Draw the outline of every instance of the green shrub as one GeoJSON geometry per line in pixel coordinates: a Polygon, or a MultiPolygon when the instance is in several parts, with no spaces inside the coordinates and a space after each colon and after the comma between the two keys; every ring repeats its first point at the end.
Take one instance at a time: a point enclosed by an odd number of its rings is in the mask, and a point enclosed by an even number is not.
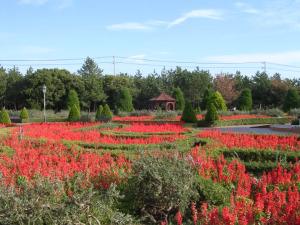
{"type": "Polygon", "coordinates": [[[4,109],[2,109],[0,113],[0,123],[8,124],[12,123],[11,122],[8,112],[4,109]]]}
{"type": "Polygon", "coordinates": [[[73,122],[79,121],[81,117],[80,116],[80,112],[76,105],[72,105],[74,106],[71,106],[71,108],[69,112],[68,121],[73,122]]]}
{"type": "Polygon", "coordinates": [[[0,218],[0,224],[56,224],[60,225],[69,224],[117,224],[115,225],[127,224],[131,225],[136,223],[132,217],[121,213],[116,207],[117,203],[120,198],[119,193],[114,186],[106,191],[97,190],[92,188],[82,188],[80,177],[74,178],[67,183],[62,181],[51,181],[39,178],[34,181],[35,185],[27,184],[26,177],[18,177],[18,184],[21,188],[8,187],[4,184],[0,184],[0,209],[1,213],[0,218]],[[72,196],[68,196],[68,192],[72,192],[72,196]]]}
{"type": "Polygon", "coordinates": [[[297,90],[295,89],[289,89],[285,98],[284,104],[283,106],[283,110],[286,112],[290,111],[291,109],[296,108],[300,105],[299,102],[300,98],[297,90]]]}
{"type": "Polygon", "coordinates": [[[272,108],[268,109],[258,109],[252,110],[251,109],[250,114],[262,115],[265,115],[275,117],[282,117],[286,114],[283,111],[277,108],[272,108]]]}
{"type": "Polygon", "coordinates": [[[230,202],[230,196],[231,192],[220,184],[216,183],[209,179],[204,178],[198,175],[197,180],[197,189],[200,197],[199,200],[206,202],[213,205],[220,206],[228,205],[230,202]]]}
{"type": "Polygon", "coordinates": [[[70,110],[73,105],[75,105],[78,109],[80,112],[80,102],[76,91],[74,90],[70,90],[68,95],[67,102],[68,109],[70,110]]]}
{"type": "Polygon", "coordinates": [[[168,218],[173,213],[180,209],[183,213],[188,207],[190,202],[197,197],[196,182],[196,173],[187,161],[181,159],[168,157],[161,157],[157,158],[149,156],[134,162],[132,169],[132,175],[129,179],[123,190],[125,197],[123,204],[123,207],[128,210],[142,216],[144,222],[155,224],[168,218]]]}
{"type": "Polygon", "coordinates": [[[299,118],[297,117],[300,117],[300,108],[295,108],[297,109],[292,109],[289,111],[289,115],[299,118]]]}
{"type": "Polygon", "coordinates": [[[180,111],[184,110],[185,102],[184,96],[183,93],[179,87],[175,88],[174,87],[173,96],[176,100],[176,110],[182,110],[180,111]]]}
{"type": "Polygon", "coordinates": [[[154,119],[157,120],[170,120],[175,119],[177,115],[178,115],[176,111],[157,111],[155,114],[155,115],[154,119]]]}
{"type": "Polygon", "coordinates": [[[217,110],[223,111],[227,111],[227,107],[225,101],[222,96],[220,92],[217,91],[213,93],[210,98],[207,106],[208,107],[210,103],[213,103],[215,106],[217,110]]]}
{"type": "Polygon", "coordinates": [[[105,104],[103,108],[102,113],[100,117],[100,121],[107,122],[111,121],[113,117],[113,115],[108,105],[109,104],[105,104]]]}
{"type": "Polygon", "coordinates": [[[95,117],[95,121],[101,121],[101,117],[103,112],[103,106],[101,105],[99,105],[97,109],[96,116],[95,117]]]}
{"type": "Polygon", "coordinates": [[[25,107],[21,110],[20,114],[20,118],[22,123],[24,122],[28,122],[29,118],[28,112],[26,108],[25,107]]]}
{"type": "Polygon", "coordinates": [[[204,93],[201,104],[201,108],[202,110],[206,110],[208,105],[208,103],[213,93],[213,90],[211,88],[207,88],[204,93]]]}
{"type": "Polygon", "coordinates": [[[197,121],[196,115],[190,102],[187,102],[185,105],[185,107],[182,115],[181,120],[182,121],[190,123],[196,123],[197,121]]]}
{"type": "Polygon", "coordinates": [[[117,102],[117,109],[121,111],[128,112],[130,112],[134,110],[132,100],[132,96],[128,88],[122,88],[120,91],[119,96],[117,102]]]}
{"type": "Polygon", "coordinates": [[[270,118],[253,118],[247,119],[229,120],[220,120],[216,121],[215,125],[220,126],[229,126],[240,125],[244,125],[263,124],[285,124],[291,122],[291,118],[287,117],[274,117],[270,118]]]}
{"type": "Polygon", "coordinates": [[[252,97],[251,90],[248,88],[247,88],[243,90],[240,95],[238,101],[238,109],[241,110],[246,110],[248,111],[252,109],[252,97]]]}
{"type": "Polygon", "coordinates": [[[214,124],[216,120],[217,121],[218,119],[218,115],[217,110],[214,104],[212,103],[210,103],[207,109],[207,112],[205,116],[205,121],[210,124],[214,124]]]}

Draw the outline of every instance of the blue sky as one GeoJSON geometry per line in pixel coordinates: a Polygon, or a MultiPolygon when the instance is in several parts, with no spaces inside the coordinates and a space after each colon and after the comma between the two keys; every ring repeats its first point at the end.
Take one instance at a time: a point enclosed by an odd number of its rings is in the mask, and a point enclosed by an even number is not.
{"type": "MultiPolygon", "coordinates": [[[[129,0],[125,1],[117,0],[104,1],[86,0],[2,0],[0,10],[0,59],[51,59],[111,56],[118,56],[129,57],[126,59],[116,58],[116,72],[133,72],[139,69],[146,73],[154,70],[160,70],[164,64],[168,69],[178,65],[192,69],[196,64],[186,63],[149,62],[145,59],[155,59],[181,61],[191,61],[208,63],[249,62],[259,62],[251,64],[202,64],[203,68],[211,68],[212,73],[227,72],[232,72],[238,69],[247,73],[262,69],[262,61],[291,65],[296,67],[289,67],[267,64],[267,71],[272,73],[276,70],[280,72],[285,76],[300,76],[300,72],[291,72],[286,70],[300,71],[300,0],[255,0],[251,1],[231,0],[212,0],[208,1],[196,0],[185,1],[181,0],[129,0]]],[[[75,71],[79,68],[82,61],[48,62],[7,62],[1,61],[2,66],[10,67],[14,64],[19,65],[21,70],[25,70],[28,64],[32,64],[34,68],[43,67],[54,67],[65,68],[75,71]],[[44,65],[38,66],[35,64],[73,64],[71,65],[44,65]]],[[[111,57],[96,60],[106,73],[112,73],[113,69],[111,57]]]]}

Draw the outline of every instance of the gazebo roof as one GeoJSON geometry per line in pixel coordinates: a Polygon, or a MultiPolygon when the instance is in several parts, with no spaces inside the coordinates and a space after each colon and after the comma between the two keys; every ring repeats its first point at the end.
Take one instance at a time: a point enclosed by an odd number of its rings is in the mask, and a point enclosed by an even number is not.
{"type": "Polygon", "coordinates": [[[167,101],[172,102],[176,101],[175,99],[163,92],[164,93],[162,93],[158,96],[154,98],[151,98],[150,101],[167,101]]]}

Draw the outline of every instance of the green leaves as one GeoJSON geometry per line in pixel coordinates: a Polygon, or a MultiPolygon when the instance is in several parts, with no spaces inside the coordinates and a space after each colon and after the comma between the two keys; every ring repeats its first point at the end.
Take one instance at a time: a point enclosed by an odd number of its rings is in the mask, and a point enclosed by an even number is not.
{"type": "Polygon", "coordinates": [[[252,97],[251,90],[247,88],[245,89],[244,89],[239,97],[238,102],[238,109],[241,110],[248,111],[252,110],[252,97]]]}

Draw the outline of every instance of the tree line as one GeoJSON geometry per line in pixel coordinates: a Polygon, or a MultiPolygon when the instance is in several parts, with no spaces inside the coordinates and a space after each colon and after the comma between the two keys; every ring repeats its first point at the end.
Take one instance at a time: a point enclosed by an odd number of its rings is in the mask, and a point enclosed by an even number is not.
{"type": "Polygon", "coordinates": [[[80,108],[87,111],[96,111],[98,106],[104,104],[108,104],[112,110],[119,110],[125,95],[126,99],[128,95],[132,98],[133,107],[127,110],[138,109],[147,109],[149,104],[149,99],[156,96],[161,92],[165,92],[171,95],[179,88],[182,92],[185,100],[191,103],[194,108],[198,108],[205,109],[206,105],[203,103],[209,90],[218,91],[223,97],[228,108],[236,107],[239,97],[244,89],[249,89],[252,94],[253,108],[272,108],[276,107],[283,108],[286,97],[289,92],[298,93],[300,89],[300,79],[282,79],[279,73],[272,75],[262,72],[258,72],[252,76],[242,74],[238,71],[233,74],[220,74],[213,76],[208,70],[202,70],[197,67],[194,71],[189,71],[180,67],[175,69],[167,70],[163,69],[160,73],[154,72],[143,76],[139,70],[134,74],[121,73],[115,76],[103,74],[103,71],[94,60],[88,57],[78,71],[74,73],[64,69],[40,69],[34,70],[30,67],[25,74],[22,74],[17,67],[10,69],[0,68],[0,106],[8,109],[17,110],[21,109],[25,107],[32,109],[41,109],[43,105],[43,96],[42,87],[44,83],[47,87],[46,97],[47,103],[47,109],[52,109],[58,111],[68,108],[67,100],[69,92],[73,89],[78,95],[80,108]]]}

